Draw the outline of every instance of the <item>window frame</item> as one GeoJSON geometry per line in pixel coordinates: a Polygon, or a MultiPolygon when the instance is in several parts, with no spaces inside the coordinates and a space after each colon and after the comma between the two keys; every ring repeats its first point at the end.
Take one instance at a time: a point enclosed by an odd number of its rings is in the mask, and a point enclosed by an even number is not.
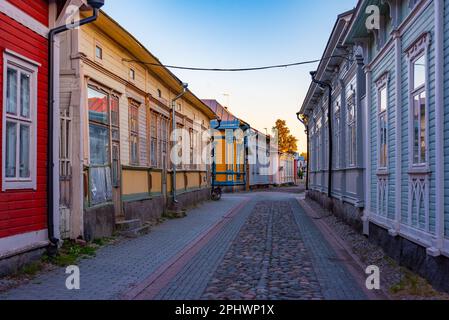
{"type": "MultiPolygon", "coordinates": [[[[113,179],[113,162],[112,149],[114,144],[118,144],[120,147],[120,140],[112,140],[112,134],[113,128],[117,128],[117,126],[113,126],[111,110],[112,106],[112,100],[117,98],[118,106],[118,110],[120,110],[120,99],[113,91],[99,84],[89,81],[86,87],[86,92],[88,135],[88,155],[89,171],[88,180],[89,190],[87,190],[88,207],[93,207],[113,202],[113,189],[119,186],[114,186],[113,179]],[[95,126],[99,128],[107,129],[108,133],[108,144],[106,152],[107,159],[107,163],[101,164],[92,164],[91,145],[91,126],[95,126]],[[107,100],[107,113],[106,118],[107,122],[100,121],[96,119],[92,119],[90,115],[89,102],[89,90],[96,91],[97,93],[105,95],[107,100]],[[104,169],[105,173],[105,186],[107,188],[109,182],[111,194],[109,194],[109,189],[105,189],[105,201],[95,201],[93,195],[93,190],[91,187],[93,179],[92,170],[97,169],[104,169]]],[[[120,117],[118,117],[118,126],[120,123],[120,117]]],[[[120,172],[117,173],[120,177],[120,172]]]]}
{"type": "Polygon", "coordinates": [[[104,50],[102,45],[97,41],[95,41],[94,52],[94,57],[96,62],[103,62],[104,58],[104,50]],[[97,49],[100,49],[101,57],[98,57],[97,54],[97,49]]]}
{"type": "Polygon", "coordinates": [[[138,166],[140,163],[140,149],[139,142],[140,144],[139,131],[139,105],[133,101],[129,101],[129,108],[128,106],[129,114],[129,138],[130,164],[138,166]],[[133,142],[133,138],[137,139],[136,140],[136,152],[135,157],[136,155],[136,159],[133,159],[133,154],[131,146],[133,142]],[[135,120],[135,126],[134,131],[132,127],[132,122],[135,120]],[[135,112],[135,118],[134,120],[133,117],[133,112],[135,112]]]}
{"type": "Polygon", "coordinates": [[[377,140],[378,144],[377,146],[378,154],[377,165],[379,171],[387,171],[389,167],[389,147],[388,143],[389,125],[389,119],[388,114],[390,101],[389,96],[389,75],[386,71],[376,82],[377,92],[377,140]],[[385,138],[385,144],[386,150],[385,159],[382,158],[382,154],[381,150],[382,146],[381,141],[382,134],[381,133],[381,120],[384,116],[385,120],[386,129],[385,138]],[[385,95],[386,103],[385,110],[382,110],[382,98],[381,94],[385,89],[385,95]],[[383,165],[382,161],[384,160],[385,162],[383,165]]]}
{"type": "Polygon", "coordinates": [[[347,113],[346,118],[346,129],[348,150],[348,168],[355,168],[357,165],[357,133],[356,135],[357,127],[357,114],[355,96],[355,92],[353,91],[350,96],[347,100],[346,105],[347,113]],[[351,106],[353,109],[353,116],[350,121],[350,114],[351,114],[350,110],[351,106]],[[352,130],[355,130],[354,141],[352,141],[352,130]]]}
{"type": "Polygon", "coordinates": [[[340,99],[337,99],[334,104],[334,121],[335,127],[334,131],[335,141],[335,146],[334,151],[335,149],[334,168],[339,169],[341,165],[340,157],[341,147],[341,103],[340,99]]]}
{"type": "MultiPolygon", "coordinates": [[[[429,105],[430,107],[429,98],[429,54],[430,34],[426,32],[419,36],[406,51],[408,60],[408,98],[409,106],[408,111],[409,115],[409,145],[409,168],[410,172],[430,171],[429,132],[429,105]],[[426,105],[425,116],[425,141],[426,147],[425,154],[425,162],[415,163],[414,158],[414,130],[413,126],[414,122],[414,97],[423,93],[426,95],[425,100],[426,105]],[[425,65],[425,70],[424,84],[416,88],[415,87],[415,78],[414,65],[420,58],[424,57],[425,65]]],[[[418,145],[419,150],[422,148],[418,145]]]]}
{"type": "Polygon", "coordinates": [[[37,119],[38,97],[38,69],[42,65],[10,50],[6,49],[3,54],[3,80],[2,125],[2,191],[15,190],[37,190],[37,119]],[[19,72],[16,78],[20,79],[20,73],[24,72],[30,76],[30,99],[29,103],[30,113],[30,118],[25,118],[20,116],[20,81],[17,88],[18,115],[8,115],[6,111],[7,95],[7,76],[8,68],[13,68],[19,72]],[[16,164],[16,178],[6,178],[6,123],[8,118],[10,122],[19,124],[17,131],[19,133],[16,137],[16,164]],[[20,178],[20,166],[17,165],[20,161],[20,124],[27,123],[30,128],[29,153],[29,167],[30,173],[29,178],[20,178]]]}

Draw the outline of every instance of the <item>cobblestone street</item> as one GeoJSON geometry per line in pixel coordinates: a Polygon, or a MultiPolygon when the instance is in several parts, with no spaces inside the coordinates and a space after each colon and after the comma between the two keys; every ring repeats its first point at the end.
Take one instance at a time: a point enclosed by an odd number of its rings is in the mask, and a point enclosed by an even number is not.
{"type": "Polygon", "coordinates": [[[201,300],[215,299],[222,300],[253,300],[257,299],[280,300],[364,299],[368,298],[360,282],[355,278],[317,227],[297,201],[303,195],[287,190],[280,192],[259,192],[236,195],[225,195],[221,202],[209,202],[196,209],[189,211],[187,218],[169,221],[155,228],[149,235],[136,239],[124,240],[100,250],[95,258],[81,261],[79,265],[81,272],[81,290],[71,292],[65,288],[65,270],[60,269],[38,276],[35,280],[0,295],[0,299],[76,299],[201,300]]]}

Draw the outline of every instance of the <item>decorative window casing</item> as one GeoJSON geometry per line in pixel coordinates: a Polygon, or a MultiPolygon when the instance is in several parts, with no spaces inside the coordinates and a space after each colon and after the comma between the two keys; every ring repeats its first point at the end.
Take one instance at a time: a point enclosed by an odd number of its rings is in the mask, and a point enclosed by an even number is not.
{"type": "Polygon", "coordinates": [[[356,110],[355,93],[353,90],[351,94],[347,100],[347,130],[348,152],[348,161],[349,167],[355,167],[357,163],[357,158],[356,154],[357,150],[356,115],[356,110]]]}
{"type": "Polygon", "coordinates": [[[335,151],[334,160],[334,164],[335,168],[340,168],[340,163],[341,141],[341,126],[340,128],[341,122],[341,102],[342,101],[338,100],[335,103],[334,115],[334,119],[335,145],[334,149],[335,151]]]}
{"type": "Polygon", "coordinates": [[[429,123],[429,113],[428,90],[429,77],[428,72],[428,49],[430,41],[430,33],[423,33],[409,48],[406,52],[409,63],[409,113],[410,117],[409,121],[410,145],[410,161],[412,169],[428,168],[429,160],[429,143],[428,139],[429,123]]]}
{"type": "Polygon", "coordinates": [[[322,170],[322,142],[322,119],[320,115],[317,119],[316,124],[316,170],[318,171],[322,170]]]}
{"type": "Polygon", "coordinates": [[[89,134],[89,154],[90,158],[89,175],[90,205],[94,206],[112,201],[112,184],[111,161],[111,120],[110,105],[111,101],[109,92],[92,85],[88,87],[89,134]]]}
{"type": "Polygon", "coordinates": [[[37,80],[39,64],[6,49],[3,56],[3,102],[2,129],[2,190],[32,189],[36,190],[37,162],[37,152],[36,148],[37,144],[37,100],[38,84],[37,80]]]}
{"type": "Polygon", "coordinates": [[[139,165],[139,105],[132,100],[130,100],[129,105],[129,138],[130,144],[129,142],[130,148],[130,164],[135,165],[139,165]]]}
{"type": "Polygon", "coordinates": [[[161,114],[151,111],[150,122],[150,163],[151,167],[160,169],[164,169],[168,168],[167,155],[169,145],[169,131],[170,127],[168,118],[161,115],[161,114]]]}
{"type": "Polygon", "coordinates": [[[112,151],[112,183],[113,187],[117,188],[121,185],[120,172],[120,128],[119,105],[119,97],[112,95],[111,98],[111,129],[112,151]]]}
{"type": "Polygon", "coordinates": [[[377,105],[378,121],[377,119],[378,129],[378,169],[380,170],[384,170],[388,169],[388,107],[389,103],[388,92],[388,73],[384,73],[376,82],[377,90],[377,105]]]}
{"type": "Polygon", "coordinates": [[[409,67],[409,161],[410,165],[409,174],[409,198],[408,219],[402,222],[414,230],[418,230],[428,235],[430,231],[429,198],[430,185],[429,152],[429,110],[428,87],[429,80],[428,59],[428,53],[430,41],[430,33],[423,33],[406,51],[409,67]]]}
{"type": "MultiPolygon", "coordinates": [[[[327,115],[328,114],[327,109],[323,109],[323,119],[324,121],[323,132],[322,132],[324,140],[323,145],[323,170],[328,170],[329,156],[329,132],[328,127],[329,129],[329,123],[327,115]]],[[[326,104],[327,106],[327,102],[325,102],[326,104]]]]}

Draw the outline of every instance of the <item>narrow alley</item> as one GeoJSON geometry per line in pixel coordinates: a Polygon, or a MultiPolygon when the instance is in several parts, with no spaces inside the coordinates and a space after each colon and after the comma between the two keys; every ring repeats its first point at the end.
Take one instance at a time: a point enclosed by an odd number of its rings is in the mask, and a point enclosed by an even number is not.
{"type": "Polygon", "coordinates": [[[99,250],[95,257],[79,262],[81,286],[80,290],[67,291],[65,269],[61,268],[41,275],[30,282],[0,295],[0,299],[48,300],[73,299],[78,300],[95,299],[156,300],[300,300],[319,300],[330,299],[355,300],[371,298],[359,278],[349,271],[347,261],[337,254],[334,243],[330,243],[299,203],[305,196],[296,188],[288,188],[277,191],[259,192],[225,195],[220,202],[208,202],[188,212],[187,217],[183,219],[170,220],[156,227],[147,235],[134,239],[124,239],[99,250]]]}

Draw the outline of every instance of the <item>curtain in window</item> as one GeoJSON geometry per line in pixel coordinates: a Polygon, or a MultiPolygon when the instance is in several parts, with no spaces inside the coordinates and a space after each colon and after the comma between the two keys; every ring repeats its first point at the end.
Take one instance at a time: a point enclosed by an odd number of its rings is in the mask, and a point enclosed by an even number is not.
{"type": "Polygon", "coordinates": [[[25,118],[30,118],[30,76],[27,74],[21,73],[20,84],[20,96],[21,112],[21,116],[25,118]]]}
{"type": "Polygon", "coordinates": [[[16,177],[16,154],[17,132],[17,124],[10,122],[6,122],[6,163],[5,176],[8,178],[12,178],[16,177]]]}
{"type": "Polygon", "coordinates": [[[8,67],[7,74],[7,97],[6,112],[10,114],[17,115],[17,71],[13,69],[9,68],[8,67]]]}
{"type": "Polygon", "coordinates": [[[90,124],[89,128],[90,138],[90,157],[92,165],[109,165],[109,155],[108,157],[109,149],[109,131],[107,127],[105,127],[93,124],[90,124]]]}
{"type": "Polygon", "coordinates": [[[103,203],[108,202],[112,200],[112,192],[111,175],[111,171],[109,167],[95,167],[90,169],[90,178],[91,200],[91,205],[97,205],[103,203]]]}
{"type": "Polygon", "coordinates": [[[29,178],[30,176],[30,127],[26,125],[21,125],[20,128],[20,154],[19,158],[20,162],[20,178],[29,178]]]}

